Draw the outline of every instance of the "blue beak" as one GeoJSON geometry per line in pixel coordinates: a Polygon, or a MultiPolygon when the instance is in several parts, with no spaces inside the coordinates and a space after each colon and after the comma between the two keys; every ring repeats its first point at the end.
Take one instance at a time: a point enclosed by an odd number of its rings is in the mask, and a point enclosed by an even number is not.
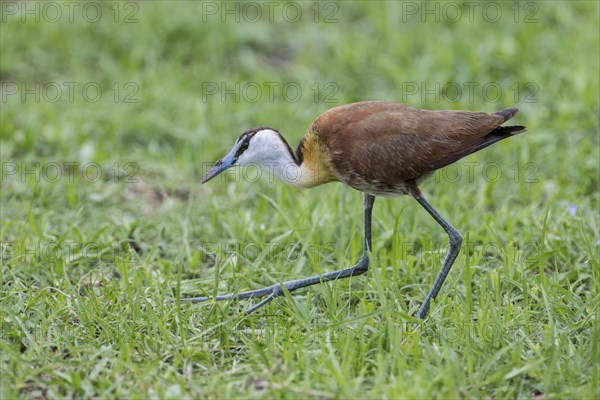
{"type": "Polygon", "coordinates": [[[233,165],[236,160],[235,155],[235,147],[231,152],[221,159],[217,161],[214,165],[206,174],[203,178],[202,183],[206,183],[207,182],[219,174],[223,171],[229,168],[233,165]]]}

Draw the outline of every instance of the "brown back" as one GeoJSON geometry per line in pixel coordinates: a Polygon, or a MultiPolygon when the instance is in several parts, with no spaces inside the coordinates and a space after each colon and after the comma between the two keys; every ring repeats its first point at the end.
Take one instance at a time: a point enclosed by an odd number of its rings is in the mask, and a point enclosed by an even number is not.
{"type": "Polygon", "coordinates": [[[334,108],[320,115],[313,123],[310,129],[329,151],[331,163],[345,181],[358,179],[367,182],[376,182],[392,185],[400,184],[405,181],[415,179],[453,162],[473,152],[484,137],[502,124],[505,120],[503,116],[479,112],[457,111],[444,110],[434,111],[416,109],[397,103],[372,101],[349,104],[334,108]]]}

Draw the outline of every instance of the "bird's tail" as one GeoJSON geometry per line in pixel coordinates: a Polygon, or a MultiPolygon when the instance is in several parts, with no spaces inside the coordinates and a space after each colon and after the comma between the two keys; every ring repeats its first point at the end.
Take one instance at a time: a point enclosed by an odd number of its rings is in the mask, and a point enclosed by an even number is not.
{"type": "MultiPolygon", "coordinates": [[[[476,146],[473,152],[476,152],[485,148],[499,141],[518,134],[525,132],[527,129],[523,126],[500,126],[494,130],[484,137],[482,141],[476,146]]],[[[515,116],[518,112],[518,108],[509,108],[497,112],[494,114],[503,117],[505,122],[515,116]]]]}
{"type": "Polygon", "coordinates": [[[502,126],[497,128],[483,138],[482,142],[480,142],[472,152],[476,152],[485,148],[499,141],[516,135],[524,132],[528,129],[524,126],[502,126]]]}
{"type": "Polygon", "coordinates": [[[495,115],[503,116],[505,122],[512,118],[513,117],[518,113],[518,109],[516,108],[509,108],[496,112],[495,115]]]}

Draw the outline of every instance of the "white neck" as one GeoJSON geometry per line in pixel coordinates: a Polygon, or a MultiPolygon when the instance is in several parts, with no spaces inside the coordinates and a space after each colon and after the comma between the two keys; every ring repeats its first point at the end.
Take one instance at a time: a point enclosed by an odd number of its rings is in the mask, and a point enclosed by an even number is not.
{"type": "Polygon", "coordinates": [[[303,175],[303,165],[298,165],[288,150],[287,146],[279,140],[270,143],[270,149],[263,154],[263,157],[256,159],[253,163],[260,166],[263,170],[267,172],[264,176],[271,182],[274,176],[287,184],[294,186],[301,186],[303,175]]]}
{"type": "Polygon", "coordinates": [[[250,164],[259,165],[267,172],[267,176],[270,180],[275,177],[290,185],[300,187],[309,187],[317,185],[318,171],[312,171],[304,160],[301,165],[296,164],[294,157],[291,153],[291,149],[280,135],[269,128],[257,132],[250,142],[250,148],[240,155],[238,162],[239,165],[248,165],[250,164]]]}

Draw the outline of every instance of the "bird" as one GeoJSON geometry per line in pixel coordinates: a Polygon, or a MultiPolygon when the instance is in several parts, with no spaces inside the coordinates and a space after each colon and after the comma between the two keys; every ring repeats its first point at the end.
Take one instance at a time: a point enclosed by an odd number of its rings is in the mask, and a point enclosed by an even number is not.
{"type": "Polygon", "coordinates": [[[318,116],[310,126],[294,151],[279,131],[265,125],[242,132],[230,152],[214,164],[203,177],[202,183],[206,183],[227,169],[235,166],[258,165],[268,168],[274,175],[287,184],[302,188],[310,188],[330,182],[341,182],[363,193],[364,221],[363,255],[354,266],[309,277],[282,282],[256,290],[225,295],[181,298],[182,302],[198,303],[213,300],[246,299],[265,298],[245,311],[251,314],[275,298],[312,285],[365,274],[369,267],[369,254],[372,249],[371,221],[375,197],[387,198],[408,195],[415,199],[446,232],[449,242],[449,250],[435,279],[416,315],[421,320],[425,319],[432,300],[437,297],[460,251],[463,236],[426,200],[418,185],[438,170],[488,146],[526,131],[526,126],[502,126],[518,113],[518,108],[509,108],[493,113],[452,110],[429,110],[414,108],[400,103],[381,101],[362,101],[331,108],[318,116]]]}

